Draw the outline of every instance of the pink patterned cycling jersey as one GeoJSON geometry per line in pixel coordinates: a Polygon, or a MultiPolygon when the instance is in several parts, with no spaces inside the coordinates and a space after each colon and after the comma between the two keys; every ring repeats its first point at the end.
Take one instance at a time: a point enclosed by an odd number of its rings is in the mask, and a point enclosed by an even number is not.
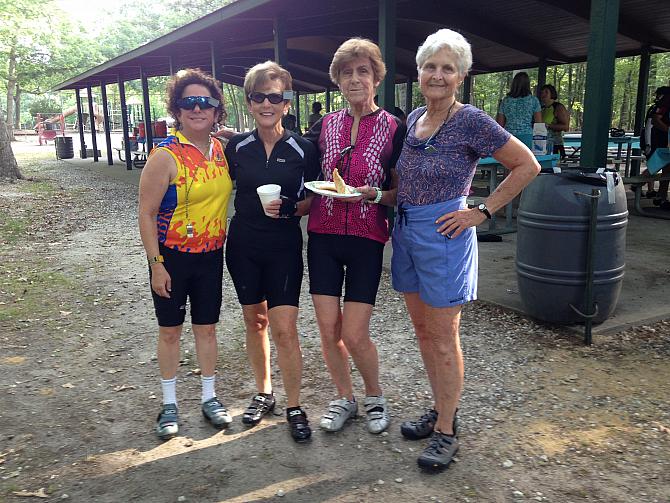
{"type": "MultiPolygon", "coordinates": [[[[318,147],[321,154],[322,179],[329,181],[333,180],[333,170],[337,167],[340,174],[348,185],[355,187],[364,186],[381,187],[390,184],[391,171],[394,167],[401,150],[404,131],[404,127],[396,117],[382,109],[361,117],[355,144],[351,145],[351,133],[354,117],[345,109],[327,115],[309,131],[315,141],[318,135],[318,147]]],[[[311,206],[307,231],[324,234],[348,235],[367,238],[383,243],[387,242],[389,235],[387,213],[389,209],[385,206],[364,202],[350,203],[327,197],[315,196],[311,206]]]]}

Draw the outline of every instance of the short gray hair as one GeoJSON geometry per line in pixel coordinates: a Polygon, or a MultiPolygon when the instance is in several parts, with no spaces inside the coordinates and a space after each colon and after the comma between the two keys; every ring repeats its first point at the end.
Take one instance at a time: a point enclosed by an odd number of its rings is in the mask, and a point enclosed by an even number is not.
{"type": "Polygon", "coordinates": [[[427,60],[436,53],[443,49],[447,49],[456,56],[457,69],[461,75],[466,75],[469,71],[472,65],[472,57],[471,46],[461,34],[449,29],[441,29],[436,32],[428,36],[424,42],[417,50],[416,59],[417,66],[419,70],[427,60]]]}

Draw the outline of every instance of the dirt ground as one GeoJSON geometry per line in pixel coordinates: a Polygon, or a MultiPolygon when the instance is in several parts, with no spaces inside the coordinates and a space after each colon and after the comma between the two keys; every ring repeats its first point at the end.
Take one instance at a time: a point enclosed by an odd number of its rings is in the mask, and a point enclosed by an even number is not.
{"type": "MultiPolygon", "coordinates": [[[[334,392],[321,357],[318,332],[305,283],[299,325],[305,364],[303,402],[315,428],[312,443],[297,446],[289,437],[282,411],[254,429],[245,429],[239,419],[255,389],[244,351],[242,314],[226,272],[220,331],[218,394],[236,417],[230,429],[219,433],[204,422],[199,410],[200,384],[190,329],[184,335],[178,386],[181,420],[180,436],[163,443],[152,433],[161,398],[155,354],[156,333],[144,255],[136,227],[137,187],[131,183],[53,159],[52,151],[13,144],[26,180],[0,185],[0,501],[157,502],[376,502],[670,502],[670,321],[597,338],[593,347],[584,347],[576,334],[537,323],[477,301],[465,308],[461,327],[467,378],[459,415],[461,447],[456,463],[440,475],[421,473],[415,463],[423,443],[406,441],[399,435],[399,424],[431,404],[430,392],[402,299],[391,288],[385,272],[372,323],[372,335],[380,351],[382,384],[391,403],[392,427],[380,437],[368,434],[360,417],[337,435],[317,431],[318,419],[334,392]]],[[[278,368],[273,364],[275,388],[283,405],[283,393],[278,368]]]]}

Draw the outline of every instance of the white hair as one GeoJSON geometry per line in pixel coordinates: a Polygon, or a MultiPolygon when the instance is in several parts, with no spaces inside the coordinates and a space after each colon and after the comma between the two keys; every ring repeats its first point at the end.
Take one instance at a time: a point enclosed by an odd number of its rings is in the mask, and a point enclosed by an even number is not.
{"type": "Polygon", "coordinates": [[[416,59],[417,67],[419,71],[426,61],[436,53],[443,49],[447,49],[456,56],[456,62],[459,73],[464,76],[469,72],[472,64],[472,57],[471,46],[461,34],[449,29],[441,29],[436,32],[428,36],[424,42],[417,50],[416,59]]]}

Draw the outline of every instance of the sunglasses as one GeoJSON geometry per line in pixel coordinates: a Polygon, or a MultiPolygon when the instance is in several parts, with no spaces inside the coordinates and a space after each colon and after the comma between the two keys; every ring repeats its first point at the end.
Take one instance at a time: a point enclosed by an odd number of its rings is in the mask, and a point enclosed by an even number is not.
{"type": "Polygon", "coordinates": [[[286,100],[293,100],[293,91],[283,91],[283,93],[273,93],[267,94],[259,92],[255,92],[249,93],[247,97],[249,100],[260,104],[264,102],[266,97],[271,104],[278,104],[286,100]]]}
{"type": "Polygon", "coordinates": [[[176,100],[176,104],[180,109],[189,110],[194,110],[196,105],[202,110],[205,110],[211,108],[215,108],[220,105],[220,101],[212,97],[200,96],[189,96],[176,100]]]}

